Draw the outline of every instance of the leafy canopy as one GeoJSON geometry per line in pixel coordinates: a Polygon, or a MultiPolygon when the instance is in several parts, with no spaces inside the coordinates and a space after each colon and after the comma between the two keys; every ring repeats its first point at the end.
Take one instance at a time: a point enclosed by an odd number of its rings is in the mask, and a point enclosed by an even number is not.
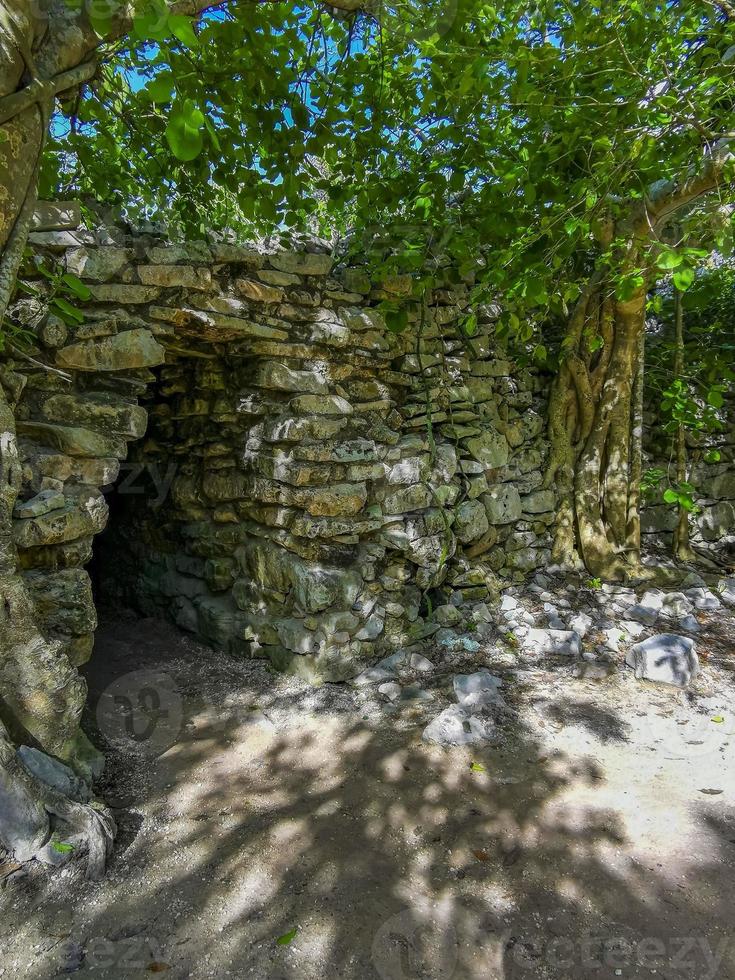
{"type": "MultiPolygon", "coordinates": [[[[45,159],[43,194],[84,194],[192,229],[231,226],[246,234],[265,229],[362,230],[354,248],[418,276],[428,254],[449,257],[463,272],[477,271],[480,252],[488,257],[479,275],[476,298],[504,295],[505,326],[527,341],[533,329],[530,315],[564,314],[601,260],[614,268],[620,298],[640,288],[650,275],[672,275],[681,290],[692,284],[696,264],[714,247],[729,251],[733,223],[718,209],[733,196],[727,167],[706,204],[684,209],[674,234],[652,230],[646,250],[631,261],[627,220],[652,189],[688,178],[720,141],[734,135],[735,25],[715,2],[642,0],[505,1],[500,6],[480,0],[406,0],[373,4],[374,12],[334,15],[318,4],[225,2],[192,20],[170,13],[163,0],[139,4],[131,36],[105,48],[102,69],[89,92],[66,110],[69,126],[57,125],[45,159]]],[[[102,17],[96,29],[104,37],[107,25],[102,17]]]]}

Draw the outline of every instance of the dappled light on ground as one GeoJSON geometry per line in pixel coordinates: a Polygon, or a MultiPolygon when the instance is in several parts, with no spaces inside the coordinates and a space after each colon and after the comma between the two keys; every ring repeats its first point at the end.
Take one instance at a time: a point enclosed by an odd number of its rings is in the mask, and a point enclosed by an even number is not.
{"type": "Polygon", "coordinates": [[[5,893],[2,933],[22,930],[27,942],[12,953],[27,977],[41,980],[79,960],[75,976],[142,977],[158,970],[172,977],[375,978],[383,980],[610,976],[735,977],[731,928],[735,826],[731,815],[732,773],[723,772],[719,756],[663,763],[645,729],[636,731],[638,705],[623,707],[580,683],[552,703],[537,701],[544,688],[514,691],[518,715],[497,747],[445,750],[421,742],[421,728],[360,714],[342,686],[308,689],[294,681],[277,681],[259,665],[197,657],[197,648],[158,622],[102,632],[96,664],[107,668],[92,678],[92,702],[111,681],[143,665],[165,672],[183,698],[183,731],[159,758],[113,751],[105,792],[116,808],[121,833],[107,879],[92,886],[67,871],[54,878],[34,874],[5,893]],[[725,796],[703,796],[690,787],[713,780],[717,771],[725,796]]]}

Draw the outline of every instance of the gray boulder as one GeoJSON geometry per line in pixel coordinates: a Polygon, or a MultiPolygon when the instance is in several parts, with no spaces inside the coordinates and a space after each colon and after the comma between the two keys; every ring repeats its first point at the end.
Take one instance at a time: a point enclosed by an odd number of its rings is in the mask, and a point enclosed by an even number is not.
{"type": "Polygon", "coordinates": [[[535,628],[529,630],[524,644],[529,647],[535,652],[543,654],[553,654],[577,656],[581,653],[581,640],[579,634],[571,630],[549,629],[541,629],[535,628]]]}
{"type": "Polygon", "coordinates": [[[456,675],[453,680],[453,686],[455,694],[460,705],[464,705],[466,700],[480,692],[488,691],[495,692],[503,683],[501,679],[491,674],[489,670],[484,669],[469,675],[456,675]]]}
{"type": "Polygon", "coordinates": [[[459,705],[452,705],[440,713],[425,729],[423,735],[423,741],[445,746],[477,745],[497,740],[498,737],[493,719],[484,715],[475,715],[459,705]]]}
{"type": "Polygon", "coordinates": [[[698,660],[693,639],[674,634],[657,634],[631,647],[626,656],[626,664],[634,670],[636,678],[670,685],[680,688],[687,688],[698,673],[698,660]]]}
{"type": "Polygon", "coordinates": [[[479,539],[489,530],[489,524],[485,509],[479,500],[466,500],[458,507],[454,526],[455,534],[461,543],[466,544],[479,539]]]}

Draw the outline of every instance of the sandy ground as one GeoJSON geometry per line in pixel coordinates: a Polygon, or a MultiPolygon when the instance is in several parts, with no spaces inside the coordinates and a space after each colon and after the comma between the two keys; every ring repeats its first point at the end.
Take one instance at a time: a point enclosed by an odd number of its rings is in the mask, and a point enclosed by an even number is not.
{"type": "Polygon", "coordinates": [[[5,879],[0,896],[0,977],[101,977],[251,977],[272,980],[504,980],[508,978],[735,978],[735,719],[732,711],[735,651],[714,616],[698,645],[707,662],[691,696],[639,683],[625,670],[602,682],[574,679],[567,663],[499,665],[481,651],[468,666],[487,664],[504,678],[506,698],[518,714],[504,726],[502,743],[481,749],[441,749],[421,743],[422,727],[447,703],[453,668],[432,679],[432,701],[392,710],[342,685],[316,689],[270,674],[264,666],[212,654],[159,621],[122,619],[102,628],[88,674],[91,693],[87,727],[110,755],[101,793],[114,808],[120,834],[107,877],[99,883],[85,883],[75,863],[53,873],[36,865],[5,879]]]}

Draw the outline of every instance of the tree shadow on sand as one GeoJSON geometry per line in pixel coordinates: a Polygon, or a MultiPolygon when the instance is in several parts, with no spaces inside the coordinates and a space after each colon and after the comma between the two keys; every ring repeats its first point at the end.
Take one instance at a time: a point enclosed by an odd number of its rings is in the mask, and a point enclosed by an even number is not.
{"type": "MultiPolygon", "coordinates": [[[[223,658],[214,665],[159,651],[156,666],[174,677],[183,697],[185,726],[179,738],[157,759],[112,752],[104,794],[116,803],[120,834],[108,877],[98,884],[30,875],[4,919],[3,933],[13,930],[12,915],[33,914],[62,941],[42,947],[26,976],[39,980],[71,966],[76,977],[144,977],[158,971],[169,977],[254,977],[281,980],[320,978],[462,980],[538,977],[557,978],[683,976],[724,980],[735,975],[735,947],[730,936],[735,825],[706,812],[699,821],[704,850],[696,855],[697,881],[684,883],[654,853],[646,864],[636,858],[619,814],[595,800],[604,775],[593,757],[571,758],[542,746],[537,727],[521,713],[498,746],[471,751],[430,748],[420,741],[421,726],[399,730],[384,718],[379,725],[348,710],[333,710],[341,694],[299,710],[300,694],[294,695],[288,727],[261,708],[268,677],[239,687],[236,669],[223,658]],[[253,710],[233,711],[229,698],[236,687],[240,705],[253,710]],[[215,689],[224,703],[205,703],[215,689]]],[[[626,739],[620,719],[593,715],[570,702],[558,706],[558,722],[575,718],[600,730],[602,739],[626,739]]],[[[104,679],[153,662],[144,642],[132,660],[112,657],[104,679]]]]}

